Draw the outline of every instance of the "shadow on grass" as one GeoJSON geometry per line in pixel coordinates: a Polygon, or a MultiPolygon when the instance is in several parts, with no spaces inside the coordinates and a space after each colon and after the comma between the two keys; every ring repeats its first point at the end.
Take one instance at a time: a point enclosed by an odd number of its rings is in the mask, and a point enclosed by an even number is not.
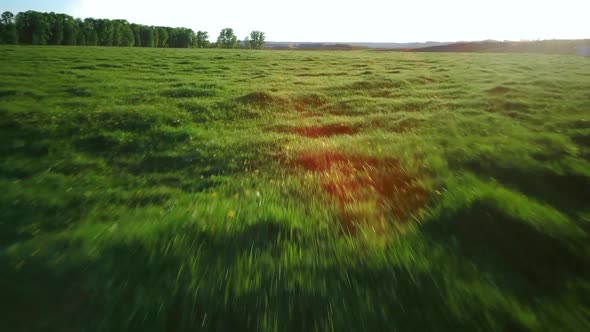
{"type": "Polygon", "coordinates": [[[161,154],[156,154],[147,156],[142,158],[136,162],[127,165],[129,172],[136,176],[140,176],[148,174],[166,174],[172,172],[180,172],[185,175],[205,177],[238,174],[244,173],[244,162],[250,162],[249,167],[263,167],[265,160],[260,160],[252,161],[246,157],[239,156],[234,158],[219,156],[219,157],[204,153],[193,152],[190,154],[177,155],[161,154]]]}
{"type": "Polygon", "coordinates": [[[174,98],[184,98],[205,97],[212,97],[217,94],[215,90],[209,89],[196,89],[188,87],[184,87],[180,88],[176,88],[164,91],[162,95],[167,97],[174,98]]]}
{"type": "Polygon", "coordinates": [[[276,131],[280,132],[291,133],[310,138],[315,138],[328,137],[340,135],[353,135],[357,133],[358,129],[352,126],[347,125],[343,124],[328,124],[326,125],[306,126],[294,127],[280,128],[276,131]]]}
{"type": "Polygon", "coordinates": [[[556,297],[572,282],[579,278],[583,280],[590,276],[589,262],[564,243],[565,239],[559,240],[536,229],[530,223],[508,215],[494,206],[492,202],[481,200],[464,209],[444,216],[438,220],[429,221],[422,228],[423,233],[453,252],[457,257],[471,261],[480,270],[490,275],[497,286],[517,296],[525,303],[533,304],[540,297],[556,297]]]}
{"type": "Polygon", "coordinates": [[[427,330],[472,331],[486,325],[485,321],[491,314],[505,327],[516,331],[518,326],[507,312],[487,312],[473,306],[459,317],[449,308],[444,276],[436,272],[416,271],[400,266],[373,266],[359,258],[357,262],[320,264],[308,263],[286,265],[280,259],[287,243],[305,248],[313,246],[315,241],[304,236],[300,229],[287,227],[283,221],[263,220],[246,227],[241,232],[203,231],[190,227],[174,227],[162,232],[149,243],[137,240],[115,243],[92,258],[76,255],[82,247],[79,243],[64,240],[42,253],[43,257],[26,258],[28,262],[15,269],[13,263],[2,257],[0,286],[7,291],[0,301],[2,311],[7,317],[3,325],[11,331],[42,331],[49,330],[72,331],[86,330],[165,331],[251,331],[270,330],[297,331],[352,330],[427,330]],[[245,288],[236,286],[245,283],[251,286],[245,288]],[[62,260],[50,259],[62,255],[62,260]]]}
{"type": "Polygon", "coordinates": [[[579,174],[559,174],[548,169],[536,168],[510,168],[494,165],[483,160],[469,163],[466,168],[477,174],[492,178],[509,188],[518,191],[554,206],[564,213],[569,214],[573,212],[589,210],[588,199],[590,196],[590,177],[579,174]]]}
{"type": "Polygon", "coordinates": [[[236,99],[240,103],[262,107],[267,107],[275,105],[285,105],[285,100],[279,97],[266,92],[259,91],[257,92],[253,92],[245,95],[236,99]]]}
{"type": "Polygon", "coordinates": [[[19,119],[12,119],[10,116],[0,119],[0,154],[6,157],[12,155],[25,156],[35,158],[40,158],[46,156],[49,152],[50,145],[49,142],[49,134],[45,131],[38,129],[34,123],[36,121],[32,115],[25,114],[19,119]]]}
{"type": "MultiPolygon", "coordinates": [[[[99,256],[93,259],[76,254],[82,247],[74,241],[59,240],[37,256],[10,259],[5,255],[0,255],[0,285],[4,291],[0,304],[0,308],[6,316],[2,325],[12,331],[41,331],[46,330],[77,331],[86,328],[92,331],[101,330],[183,331],[195,328],[214,331],[259,330],[257,320],[262,317],[261,296],[268,292],[237,294],[229,287],[227,272],[233,269],[239,258],[247,252],[262,255],[269,252],[273,258],[280,254],[283,241],[301,241],[300,232],[295,229],[288,229],[285,224],[274,221],[261,221],[233,234],[204,232],[193,229],[172,229],[162,232],[155,242],[148,244],[137,241],[116,243],[100,251],[99,256]],[[183,238],[183,253],[169,251],[171,243],[176,240],[181,232],[189,232],[192,236],[183,238]],[[200,271],[182,273],[183,267],[197,257],[200,271]],[[197,281],[199,286],[195,289],[193,281],[197,281]]],[[[270,283],[274,274],[261,270],[263,283],[270,283]]],[[[313,299],[300,300],[302,312],[313,299]]],[[[276,301],[288,298],[280,296],[276,301]]]]}
{"type": "Polygon", "coordinates": [[[23,199],[17,199],[13,201],[8,201],[3,197],[0,202],[3,206],[0,210],[0,249],[17,242],[23,241],[31,238],[38,232],[49,232],[61,230],[66,228],[81,218],[85,213],[84,207],[85,199],[79,198],[66,199],[55,203],[33,202],[23,199]]]}
{"type": "Polygon", "coordinates": [[[2,321],[3,329],[15,332],[53,330],[66,331],[80,331],[86,322],[84,320],[89,300],[87,293],[81,289],[78,281],[81,277],[73,271],[62,271],[58,268],[50,269],[41,262],[34,260],[29,261],[21,267],[16,267],[8,261],[6,257],[0,256],[0,287],[2,291],[2,296],[0,300],[0,310],[2,314],[2,321]]]}
{"type": "Polygon", "coordinates": [[[361,94],[373,97],[395,97],[398,92],[409,87],[409,83],[403,80],[393,79],[368,79],[358,81],[342,86],[335,88],[330,88],[329,91],[335,94],[341,94],[345,91],[348,93],[352,92],[356,94],[361,94]]]}

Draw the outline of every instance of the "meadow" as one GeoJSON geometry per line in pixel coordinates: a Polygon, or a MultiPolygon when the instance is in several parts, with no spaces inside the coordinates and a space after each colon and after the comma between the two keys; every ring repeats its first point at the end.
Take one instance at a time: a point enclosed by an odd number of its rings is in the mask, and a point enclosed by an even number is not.
{"type": "Polygon", "coordinates": [[[572,55],[416,53],[365,51],[278,51],[0,46],[0,331],[20,331],[578,331],[590,331],[590,59],[572,55]]]}

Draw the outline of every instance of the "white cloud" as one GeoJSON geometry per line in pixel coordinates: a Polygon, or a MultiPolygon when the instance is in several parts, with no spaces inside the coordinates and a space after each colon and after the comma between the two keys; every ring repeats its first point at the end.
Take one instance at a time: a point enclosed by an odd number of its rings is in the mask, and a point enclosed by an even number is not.
{"type": "Polygon", "coordinates": [[[590,12],[590,3],[586,0],[536,1],[528,0],[519,1],[515,0],[455,0],[439,1],[433,0],[397,1],[375,0],[356,1],[318,0],[248,0],[203,1],[177,0],[80,0],[72,5],[69,12],[76,17],[123,18],[131,22],[153,25],[179,26],[208,31],[213,39],[223,27],[233,27],[239,37],[244,37],[252,30],[261,30],[266,32],[268,40],[310,41],[416,41],[437,40],[444,41],[461,40],[502,39],[590,38],[590,31],[588,27],[586,13],[590,12]]]}

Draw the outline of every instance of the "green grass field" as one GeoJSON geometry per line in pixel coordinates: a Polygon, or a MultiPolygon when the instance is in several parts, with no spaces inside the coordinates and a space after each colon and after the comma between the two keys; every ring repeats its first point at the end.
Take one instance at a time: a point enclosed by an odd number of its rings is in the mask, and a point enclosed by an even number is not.
{"type": "Polygon", "coordinates": [[[590,324],[590,59],[563,55],[397,53],[369,51],[331,52],[2,46],[0,54],[0,330],[7,331],[522,331],[588,331],[590,324]]]}

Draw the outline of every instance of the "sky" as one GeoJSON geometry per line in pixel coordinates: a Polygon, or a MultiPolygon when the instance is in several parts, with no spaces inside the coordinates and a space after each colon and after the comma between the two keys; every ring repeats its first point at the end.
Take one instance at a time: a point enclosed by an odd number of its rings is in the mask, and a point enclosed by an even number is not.
{"type": "Polygon", "coordinates": [[[68,14],[79,18],[92,17],[97,18],[126,19],[130,22],[151,25],[185,27],[209,32],[210,39],[215,39],[221,29],[228,27],[233,28],[238,38],[244,38],[253,30],[265,31],[267,41],[319,42],[402,42],[498,40],[575,39],[590,38],[590,0],[440,0],[267,0],[51,0],[0,0],[0,11],[9,10],[15,13],[28,10],[49,11],[68,14]]]}

